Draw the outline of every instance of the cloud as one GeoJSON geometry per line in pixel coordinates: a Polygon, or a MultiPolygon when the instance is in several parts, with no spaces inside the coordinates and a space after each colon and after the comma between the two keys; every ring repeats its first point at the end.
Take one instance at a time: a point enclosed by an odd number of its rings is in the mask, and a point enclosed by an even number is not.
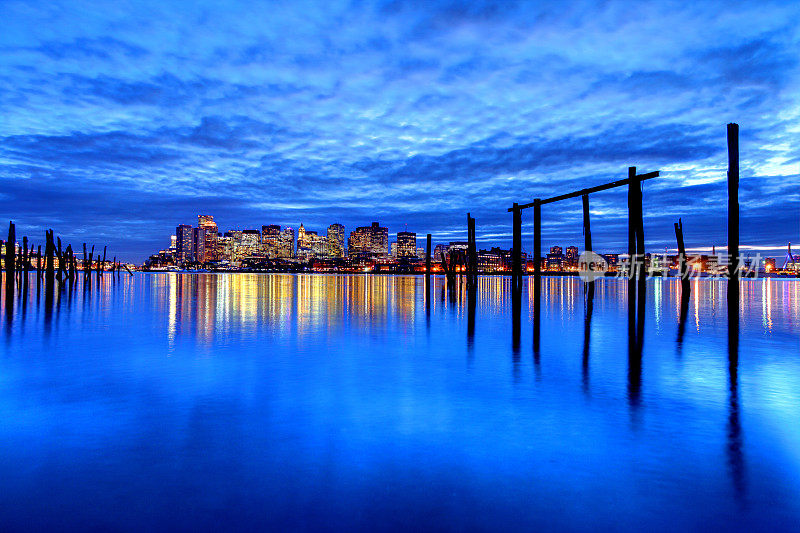
{"type": "MultiPolygon", "coordinates": [[[[725,242],[725,123],[741,123],[743,242],[754,245],[799,239],[800,154],[795,142],[800,111],[797,33],[788,22],[800,16],[796,2],[727,6],[723,15],[711,4],[598,2],[342,1],[283,4],[228,2],[225,7],[142,1],[131,4],[9,5],[0,45],[0,181],[6,214],[32,232],[40,224],[72,236],[98,235],[118,243],[119,252],[139,261],[163,244],[178,222],[192,222],[197,212],[214,212],[223,228],[278,223],[322,229],[335,220],[351,227],[379,220],[394,232],[405,227],[441,240],[463,236],[465,212],[475,215],[482,244],[510,244],[508,205],[624,177],[628,165],[664,172],[645,187],[648,246],[660,249],[674,241],[671,222],[682,216],[692,246],[725,242]],[[125,235],[114,235],[114,225],[125,227],[125,235]]],[[[611,190],[591,199],[598,216],[595,240],[601,249],[625,247],[625,192],[611,190]]],[[[580,242],[579,204],[564,203],[545,212],[546,244],[580,242]]]]}

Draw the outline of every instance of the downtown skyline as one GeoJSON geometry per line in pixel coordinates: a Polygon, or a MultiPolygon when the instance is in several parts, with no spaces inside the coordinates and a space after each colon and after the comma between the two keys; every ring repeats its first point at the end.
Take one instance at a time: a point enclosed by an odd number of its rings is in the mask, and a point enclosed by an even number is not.
{"type": "MultiPolygon", "coordinates": [[[[689,250],[725,250],[725,123],[738,122],[742,127],[741,248],[780,258],[789,242],[800,241],[800,153],[795,142],[800,111],[796,21],[800,8],[787,2],[721,7],[716,5],[551,3],[478,2],[466,7],[449,2],[334,3],[274,7],[231,3],[225,6],[164,4],[39,6],[8,2],[7,30],[0,38],[4,76],[0,136],[0,176],[6,216],[18,222],[19,232],[34,236],[50,226],[70,240],[105,242],[121,257],[139,264],[163,243],[164,228],[211,211],[228,227],[259,228],[264,219],[283,226],[324,228],[333,219],[350,228],[376,220],[391,228],[414,228],[418,235],[433,234],[435,243],[466,240],[465,213],[476,217],[478,246],[511,246],[509,205],[622,178],[628,165],[662,174],[644,187],[645,234],[649,251],[675,250],[672,222],[682,216],[689,250]]],[[[625,250],[625,193],[611,190],[592,199],[595,248],[625,250]]],[[[544,243],[581,242],[580,201],[543,211],[544,243]]],[[[523,248],[531,248],[531,221],[523,216],[523,248]]]]}

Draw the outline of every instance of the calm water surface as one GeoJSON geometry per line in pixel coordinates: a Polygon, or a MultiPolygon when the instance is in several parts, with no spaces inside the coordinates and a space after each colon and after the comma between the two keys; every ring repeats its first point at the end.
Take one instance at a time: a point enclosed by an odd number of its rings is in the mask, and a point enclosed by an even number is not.
{"type": "Polygon", "coordinates": [[[475,299],[462,290],[452,302],[437,278],[427,298],[423,277],[211,274],[137,274],[132,277],[105,276],[101,286],[48,295],[34,283],[1,301],[0,363],[0,530],[409,530],[783,530],[800,528],[800,281],[756,280],[741,282],[739,331],[729,325],[724,281],[695,280],[688,306],[682,310],[679,285],[673,280],[648,280],[641,322],[630,329],[626,283],[600,280],[589,312],[582,283],[570,278],[543,278],[538,316],[535,312],[533,284],[526,281],[517,305],[508,278],[481,278],[475,299]]]}

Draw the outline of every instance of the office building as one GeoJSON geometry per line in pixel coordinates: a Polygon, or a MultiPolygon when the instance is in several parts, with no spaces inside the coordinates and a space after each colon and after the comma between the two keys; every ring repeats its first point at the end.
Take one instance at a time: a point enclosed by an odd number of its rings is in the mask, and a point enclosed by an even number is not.
{"type": "Polygon", "coordinates": [[[176,226],[176,261],[179,263],[184,263],[192,260],[193,240],[193,229],[190,225],[184,224],[176,226]]]}
{"type": "Polygon", "coordinates": [[[329,226],[327,231],[328,249],[328,256],[332,258],[342,258],[345,254],[345,230],[344,226],[338,223],[334,223],[329,226]]]}
{"type": "Polygon", "coordinates": [[[399,258],[413,258],[416,254],[416,233],[404,231],[404,232],[397,232],[397,247],[396,256],[399,258]]]}

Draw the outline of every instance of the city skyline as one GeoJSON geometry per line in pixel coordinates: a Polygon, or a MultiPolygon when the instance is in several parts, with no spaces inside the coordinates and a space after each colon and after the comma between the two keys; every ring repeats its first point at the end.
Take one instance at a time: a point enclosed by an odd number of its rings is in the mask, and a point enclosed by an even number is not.
{"type": "MultiPolygon", "coordinates": [[[[714,5],[551,3],[533,5],[484,1],[461,6],[447,2],[326,3],[311,9],[230,3],[224,6],[147,3],[128,5],[6,3],[6,27],[0,39],[5,92],[0,127],[0,176],[7,217],[19,223],[19,232],[35,236],[51,226],[71,241],[95,240],[107,244],[125,259],[139,263],[159,244],[163,228],[209,210],[231,227],[258,227],[264,219],[281,225],[321,227],[334,218],[349,228],[377,218],[389,227],[413,227],[442,241],[466,239],[465,213],[476,217],[478,245],[511,246],[509,205],[622,178],[630,165],[662,175],[645,185],[645,232],[648,249],[675,248],[672,222],[683,216],[687,247],[725,247],[725,123],[741,124],[741,244],[775,256],[800,237],[800,154],[794,142],[800,111],[797,32],[789,22],[800,16],[797,4],[776,2],[727,9],[714,5]]],[[[593,198],[592,215],[598,249],[624,249],[625,238],[624,191],[609,191],[593,198]]],[[[577,201],[542,211],[545,242],[580,242],[580,205],[577,201]]],[[[523,238],[530,247],[531,223],[523,216],[523,238]]]]}
{"type": "MultiPolygon", "coordinates": [[[[200,213],[197,217],[197,228],[187,224],[179,224],[170,239],[170,245],[149,256],[142,266],[147,270],[211,268],[225,270],[269,270],[290,271],[310,269],[314,271],[346,271],[421,272],[425,270],[427,239],[408,229],[392,233],[378,222],[356,227],[348,232],[345,226],[336,222],[329,225],[325,233],[307,228],[301,222],[295,234],[295,228],[273,224],[262,225],[260,229],[222,229],[212,215],[200,213]]],[[[541,258],[541,269],[549,271],[564,272],[580,270],[581,254],[586,250],[571,243],[564,247],[560,244],[545,245],[541,258]]],[[[780,257],[769,257],[758,252],[744,251],[741,260],[746,268],[767,273],[796,273],[798,257],[789,249],[780,264],[780,257]]],[[[724,249],[718,250],[713,244],[710,249],[686,250],[691,270],[718,275],[725,273],[729,259],[724,249]]],[[[512,272],[513,251],[496,246],[488,246],[477,251],[477,268],[480,273],[512,272]]],[[[465,241],[438,242],[431,240],[431,258],[437,272],[443,257],[456,264],[466,261],[469,243],[465,241]]],[[[666,249],[646,251],[644,264],[657,270],[678,268],[678,251],[666,249]]],[[[626,263],[627,253],[619,250],[600,250],[594,248],[593,252],[602,256],[609,268],[615,271],[626,263]]],[[[523,248],[522,255],[529,272],[535,263],[533,255],[523,248]]]]}

